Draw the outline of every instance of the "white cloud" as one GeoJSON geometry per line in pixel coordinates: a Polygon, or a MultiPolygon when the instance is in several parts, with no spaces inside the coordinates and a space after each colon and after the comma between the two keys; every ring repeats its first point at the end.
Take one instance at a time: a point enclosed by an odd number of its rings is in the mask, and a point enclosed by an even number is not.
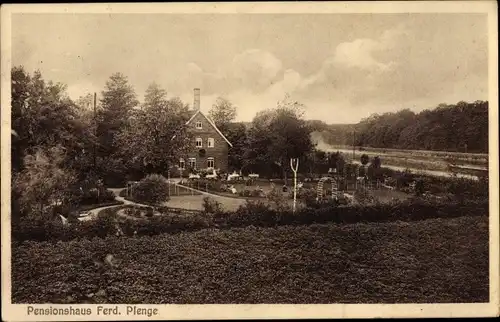
{"type": "Polygon", "coordinates": [[[267,87],[275,78],[282,69],[282,62],[271,53],[260,49],[249,49],[235,56],[230,66],[230,72],[227,76],[233,77],[241,86],[259,90],[267,87]]]}

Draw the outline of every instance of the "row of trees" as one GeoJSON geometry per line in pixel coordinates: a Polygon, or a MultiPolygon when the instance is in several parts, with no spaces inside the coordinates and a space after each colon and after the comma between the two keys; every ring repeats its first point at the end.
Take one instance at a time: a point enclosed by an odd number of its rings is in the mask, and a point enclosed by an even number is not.
{"type": "Polygon", "coordinates": [[[457,152],[488,153],[488,101],[477,101],[470,103],[461,101],[455,105],[440,104],[436,109],[423,111],[418,113],[405,109],[395,113],[375,114],[357,124],[351,125],[327,125],[319,121],[315,121],[315,129],[323,135],[326,143],[334,145],[347,145],[366,146],[384,148],[430,150],[457,152]]]}

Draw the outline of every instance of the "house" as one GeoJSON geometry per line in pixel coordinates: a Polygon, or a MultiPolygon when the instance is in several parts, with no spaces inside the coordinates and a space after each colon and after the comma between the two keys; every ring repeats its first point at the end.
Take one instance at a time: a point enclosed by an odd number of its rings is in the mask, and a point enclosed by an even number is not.
{"type": "Polygon", "coordinates": [[[192,149],[188,152],[187,157],[180,159],[178,167],[180,171],[188,169],[205,170],[211,170],[215,169],[221,172],[228,172],[228,152],[232,144],[217,127],[211,119],[200,110],[200,88],[194,88],[194,101],[193,108],[190,119],[185,123],[192,135],[192,149]]]}

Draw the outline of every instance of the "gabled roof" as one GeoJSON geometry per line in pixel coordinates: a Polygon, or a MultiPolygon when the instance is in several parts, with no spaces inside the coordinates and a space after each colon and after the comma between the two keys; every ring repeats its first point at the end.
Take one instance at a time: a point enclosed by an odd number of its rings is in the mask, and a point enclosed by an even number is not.
{"type": "Polygon", "coordinates": [[[201,114],[209,123],[218,133],[229,145],[230,147],[234,147],[233,146],[230,142],[222,133],[210,118],[208,118],[205,114],[200,111],[202,110],[197,110],[186,123],[187,126],[196,116],[196,115],[201,114]]]}

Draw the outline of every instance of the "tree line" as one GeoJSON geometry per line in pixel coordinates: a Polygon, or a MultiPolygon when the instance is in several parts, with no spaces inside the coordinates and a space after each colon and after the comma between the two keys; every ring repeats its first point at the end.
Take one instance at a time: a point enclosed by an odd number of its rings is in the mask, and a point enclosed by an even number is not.
{"type": "Polygon", "coordinates": [[[408,109],[404,109],[394,113],[374,114],[356,124],[342,124],[328,125],[320,121],[314,121],[315,130],[321,133],[326,143],[333,145],[351,145],[384,148],[446,151],[453,152],[488,153],[488,101],[477,101],[470,103],[461,101],[456,104],[441,104],[434,109],[416,113],[408,109]]]}

